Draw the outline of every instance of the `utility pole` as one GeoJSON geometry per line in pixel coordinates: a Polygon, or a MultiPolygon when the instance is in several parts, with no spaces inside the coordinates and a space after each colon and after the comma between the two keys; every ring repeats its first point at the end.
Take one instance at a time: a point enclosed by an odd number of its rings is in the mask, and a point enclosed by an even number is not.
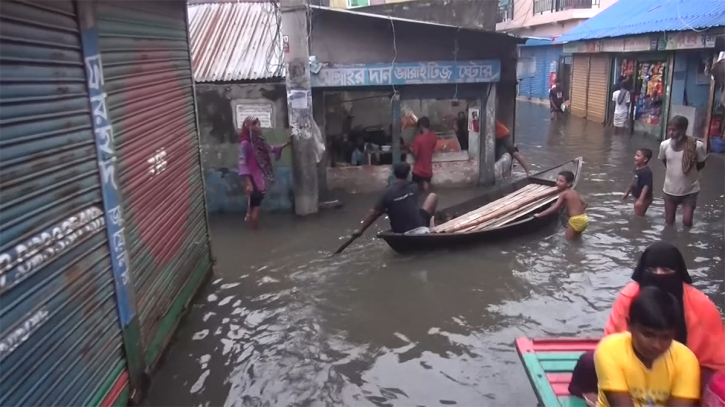
{"type": "Polygon", "coordinates": [[[286,68],[286,83],[289,123],[293,138],[293,186],[296,215],[307,215],[316,213],[318,209],[318,188],[317,165],[315,152],[316,146],[312,130],[314,122],[312,111],[312,101],[310,83],[308,27],[308,7],[307,0],[279,0],[281,15],[281,28],[286,68]]]}

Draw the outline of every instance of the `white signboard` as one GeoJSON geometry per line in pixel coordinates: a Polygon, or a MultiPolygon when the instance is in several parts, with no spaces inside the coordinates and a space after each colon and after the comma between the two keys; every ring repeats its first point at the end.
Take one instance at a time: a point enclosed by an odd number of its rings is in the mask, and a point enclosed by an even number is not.
{"type": "Polygon", "coordinates": [[[244,121],[247,117],[255,117],[259,119],[262,128],[273,128],[272,119],[272,106],[267,104],[238,104],[236,107],[236,122],[237,128],[241,128],[244,121]]]}

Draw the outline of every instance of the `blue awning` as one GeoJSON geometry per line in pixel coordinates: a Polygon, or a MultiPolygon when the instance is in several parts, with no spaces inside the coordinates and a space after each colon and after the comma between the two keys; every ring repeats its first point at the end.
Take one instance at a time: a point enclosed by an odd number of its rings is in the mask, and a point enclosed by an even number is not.
{"type": "Polygon", "coordinates": [[[556,39],[557,43],[625,36],[658,32],[700,30],[725,26],[725,0],[620,0],[609,7],[556,39]]]}

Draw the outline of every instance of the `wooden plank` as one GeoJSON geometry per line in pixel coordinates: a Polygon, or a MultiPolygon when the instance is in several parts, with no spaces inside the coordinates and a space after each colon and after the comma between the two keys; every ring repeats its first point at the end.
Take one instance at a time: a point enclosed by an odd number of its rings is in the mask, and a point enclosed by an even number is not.
{"type": "Polygon", "coordinates": [[[557,398],[561,407],[588,407],[584,399],[574,396],[562,396],[557,398]]]}
{"type": "Polygon", "coordinates": [[[522,360],[525,366],[526,371],[533,386],[538,399],[543,407],[558,407],[560,404],[558,399],[546,377],[546,374],[543,366],[539,362],[536,354],[528,352],[521,355],[522,360]]]}
{"type": "Polygon", "coordinates": [[[434,230],[436,232],[443,232],[459,224],[473,219],[477,215],[485,211],[491,210],[497,207],[511,199],[541,186],[540,184],[530,184],[518,190],[495,201],[493,201],[477,209],[460,216],[442,224],[437,226],[434,230]]]}
{"type": "Polygon", "coordinates": [[[486,214],[486,217],[490,217],[492,218],[486,221],[481,220],[483,216],[479,217],[476,221],[469,221],[468,226],[462,229],[458,230],[458,232],[468,232],[478,230],[495,221],[501,216],[506,216],[504,215],[506,208],[511,208],[516,204],[524,201],[534,195],[529,194],[535,194],[541,191],[533,191],[528,194],[522,195],[507,203],[496,210],[486,214]],[[493,214],[496,214],[496,216],[488,216],[493,214]]]}
{"type": "Polygon", "coordinates": [[[577,361],[585,351],[569,351],[563,352],[555,351],[553,352],[537,352],[538,360],[545,361],[563,361],[572,360],[577,361]]]}
{"type": "Polygon", "coordinates": [[[452,229],[452,231],[464,231],[466,225],[472,228],[475,228],[483,223],[503,215],[514,208],[518,205],[524,205],[526,201],[533,199],[543,194],[549,187],[544,187],[540,189],[535,189],[512,200],[506,203],[495,210],[490,211],[484,215],[480,213],[478,216],[464,224],[452,229]]]}
{"type": "Polygon", "coordinates": [[[569,383],[552,383],[550,382],[552,389],[557,397],[565,396],[569,396],[570,394],[568,389],[569,385],[569,383]]]}
{"type": "Polygon", "coordinates": [[[572,373],[547,373],[546,375],[549,382],[553,384],[558,383],[565,383],[568,385],[571,381],[572,377],[572,373]]]}
{"type": "Polygon", "coordinates": [[[538,194],[540,195],[527,196],[527,199],[521,200],[514,206],[521,205],[517,208],[505,213],[499,212],[499,216],[493,217],[487,221],[477,222],[475,226],[466,231],[477,231],[486,229],[495,224],[502,222],[502,219],[507,219],[510,214],[515,213],[518,215],[505,221],[505,223],[517,217],[526,212],[525,208],[529,206],[535,207],[531,205],[538,202],[548,197],[545,195],[548,195],[556,193],[556,187],[548,187],[543,191],[538,194]],[[526,201],[534,201],[527,204],[526,201]]]}
{"type": "Polygon", "coordinates": [[[532,212],[541,207],[557,200],[558,196],[553,197],[545,198],[540,201],[535,202],[511,214],[491,225],[487,229],[499,227],[511,222],[516,219],[528,212],[532,212]]]}
{"type": "Polygon", "coordinates": [[[545,372],[572,372],[578,360],[541,360],[540,363],[545,372]]]}
{"type": "Polygon", "coordinates": [[[536,339],[520,338],[529,341],[531,349],[536,352],[557,351],[594,351],[600,339],[588,338],[558,338],[536,339]]]}

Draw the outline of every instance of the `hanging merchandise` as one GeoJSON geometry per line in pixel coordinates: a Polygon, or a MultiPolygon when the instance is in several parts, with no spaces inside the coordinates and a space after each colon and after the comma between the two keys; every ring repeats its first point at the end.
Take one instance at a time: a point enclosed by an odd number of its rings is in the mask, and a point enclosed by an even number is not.
{"type": "Polygon", "coordinates": [[[666,66],[664,61],[657,61],[655,62],[644,62],[639,65],[639,69],[637,75],[637,83],[638,85],[635,108],[635,120],[652,127],[656,127],[660,126],[663,106],[664,84],[664,75],[666,66]]]}

